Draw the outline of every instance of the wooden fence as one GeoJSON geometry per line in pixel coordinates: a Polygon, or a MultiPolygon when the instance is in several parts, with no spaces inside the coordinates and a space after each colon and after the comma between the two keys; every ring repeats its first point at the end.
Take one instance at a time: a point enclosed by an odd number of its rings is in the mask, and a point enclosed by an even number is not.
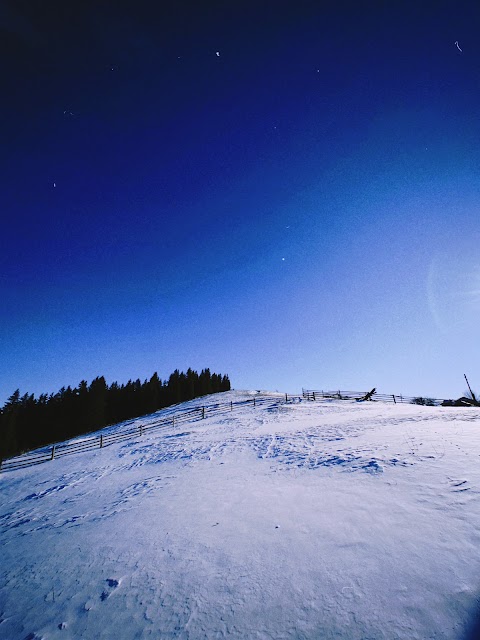
{"type": "MultiPolygon", "coordinates": [[[[357,400],[365,397],[366,391],[330,391],[302,389],[302,396],[287,394],[283,396],[279,395],[260,394],[244,400],[219,403],[188,409],[179,410],[148,424],[139,424],[140,418],[130,421],[128,428],[112,433],[104,432],[94,436],[77,438],[72,441],[55,443],[32,452],[27,453],[0,461],[0,471],[11,471],[28,467],[50,461],[64,456],[101,448],[157,430],[176,426],[186,422],[195,422],[212,416],[225,414],[239,408],[247,406],[257,407],[266,405],[277,406],[281,404],[303,400],[316,401],[329,399],[342,400],[357,400]]],[[[446,401],[439,399],[416,397],[409,397],[398,394],[386,394],[374,393],[371,400],[396,403],[422,404],[432,406],[439,406],[446,401]]]]}
{"type": "MultiPolygon", "coordinates": [[[[364,391],[347,391],[339,390],[331,391],[302,389],[302,395],[304,399],[314,401],[326,399],[349,400],[360,400],[368,393],[364,391]]],[[[405,396],[401,394],[388,394],[374,393],[371,400],[395,403],[403,403],[433,406],[440,406],[448,400],[419,396],[415,397],[405,396]]]]}
{"type": "Polygon", "coordinates": [[[215,415],[224,414],[248,405],[254,407],[268,404],[277,406],[282,403],[292,401],[294,396],[285,394],[284,396],[261,394],[245,400],[212,404],[190,409],[179,410],[148,424],[139,424],[141,417],[131,422],[131,426],[115,433],[104,433],[90,437],[77,438],[71,441],[55,443],[32,452],[27,453],[0,461],[0,471],[11,471],[39,464],[65,456],[106,447],[113,444],[149,433],[159,429],[164,429],[168,427],[175,427],[183,423],[201,420],[215,415]]]}

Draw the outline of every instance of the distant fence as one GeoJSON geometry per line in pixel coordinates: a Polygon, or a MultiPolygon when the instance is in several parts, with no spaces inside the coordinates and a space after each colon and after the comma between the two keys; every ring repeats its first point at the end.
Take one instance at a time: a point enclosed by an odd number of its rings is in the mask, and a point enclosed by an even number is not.
{"type": "MultiPolygon", "coordinates": [[[[242,407],[249,406],[255,407],[267,404],[274,406],[290,402],[296,402],[301,400],[316,401],[328,399],[343,400],[358,400],[364,397],[367,392],[361,391],[330,391],[302,389],[302,396],[290,394],[280,395],[259,394],[244,400],[210,404],[190,409],[183,409],[148,424],[137,424],[142,417],[135,419],[128,428],[120,430],[115,433],[103,433],[90,437],[79,437],[72,441],[56,443],[34,451],[0,461],[0,471],[11,471],[36,465],[65,456],[101,448],[163,428],[172,427],[188,422],[195,422],[216,415],[226,414],[242,407]]],[[[439,399],[420,397],[410,397],[399,394],[382,394],[376,393],[372,395],[372,400],[397,403],[421,404],[431,406],[438,406],[450,401],[439,399]]]]}
{"type": "MultiPolygon", "coordinates": [[[[364,391],[345,391],[341,390],[335,391],[311,390],[302,389],[302,395],[304,399],[313,401],[326,399],[349,400],[360,400],[368,393],[364,391]]],[[[373,400],[396,403],[403,403],[433,406],[440,406],[444,403],[449,402],[448,400],[417,396],[415,397],[405,396],[401,394],[387,394],[375,393],[370,397],[373,400]]]]}
{"type": "MultiPolygon", "coordinates": [[[[67,442],[56,443],[32,452],[6,459],[0,461],[0,471],[11,471],[28,467],[50,461],[65,456],[101,448],[166,427],[174,427],[182,423],[198,421],[214,415],[225,414],[235,409],[249,405],[253,407],[265,405],[267,403],[275,405],[287,402],[300,397],[286,394],[282,396],[262,394],[245,400],[212,404],[190,409],[185,409],[169,415],[146,425],[139,424],[114,433],[104,433],[67,442]]],[[[139,417],[136,422],[142,418],[139,417]]]]}

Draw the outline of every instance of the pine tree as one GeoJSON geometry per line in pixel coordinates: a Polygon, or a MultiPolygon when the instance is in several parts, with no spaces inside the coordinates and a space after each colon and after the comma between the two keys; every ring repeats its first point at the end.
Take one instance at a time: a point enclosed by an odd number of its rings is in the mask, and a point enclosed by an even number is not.
{"type": "Polygon", "coordinates": [[[104,377],[100,376],[93,380],[88,390],[88,401],[87,426],[88,430],[93,430],[105,426],[106,422],[107,392],[108,388],[104,377]]]}
{"type": "Polygon", "coordinates": [[[17,421],[20,403],[20,391],[18,388],[7,400],[2,412],[2,435],[0,443],[0,458],[3,458],[12,455],[18,451],[17,431],[17,421]]]}
{"type": "Polygon", "coordinates": [[[186,398],[187,400],[195,398],[197,393],[198,386],[198,374],[190,368],[188,368],[186,376],[186,398]]]}
{"type": "Polygon", "coordinates": [[[146,392],[145,413],[152,413],[158,409],[160,405],[160,392],[161,382],[156,371],[152,376],[148,382],[146,386],[146,392]]]}

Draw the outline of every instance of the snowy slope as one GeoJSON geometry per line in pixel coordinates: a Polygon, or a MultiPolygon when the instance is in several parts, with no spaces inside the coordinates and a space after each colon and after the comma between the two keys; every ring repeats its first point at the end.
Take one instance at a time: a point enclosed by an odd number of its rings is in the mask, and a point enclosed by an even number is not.
{"type": "MultiPolygon", "coordinates": [[[[202,420],[149,433],[103,448],[1,475],[0,538],[2,552],[0,572],[0,638],[9,640],[73,638],[165,638],[330,639],[460,639],[480,595],[480,414],[479,410],[340,401],[281,403],[244,407],[202,420]]],[[[253,394],[231,392],[210,397],[209,403],[241,400],[253,394]]],[[[188,403],[188,408],[204,405],[205,398],[188,403]]]]}

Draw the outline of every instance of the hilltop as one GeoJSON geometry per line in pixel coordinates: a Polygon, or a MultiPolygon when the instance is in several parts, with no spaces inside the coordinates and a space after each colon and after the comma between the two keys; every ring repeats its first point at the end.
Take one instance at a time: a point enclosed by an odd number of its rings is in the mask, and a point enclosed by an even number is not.
{"type": "Polygon", "coordinates": [[[232,391],[196,399],[101,431],[106,436],[137,425],[139,433],[112,445],[1,475],[0,538],[2,553],[0,585],[0,637],[9,640],[72,638],[172,638],[381,639],[461,638],[479,594],[480,492],[480,414],[476,409],[339,401],[284,401],[284,395],[232,391]],[[205,418],[173,424],[151,431],[139,429],[165,417],[206,406],[205,418]],[[228,412],[228,404],[255,398],[264,401],[236,406],[228,412]],[[225,403],[221,412],[212,410],[217,403],[225,403]]]}

